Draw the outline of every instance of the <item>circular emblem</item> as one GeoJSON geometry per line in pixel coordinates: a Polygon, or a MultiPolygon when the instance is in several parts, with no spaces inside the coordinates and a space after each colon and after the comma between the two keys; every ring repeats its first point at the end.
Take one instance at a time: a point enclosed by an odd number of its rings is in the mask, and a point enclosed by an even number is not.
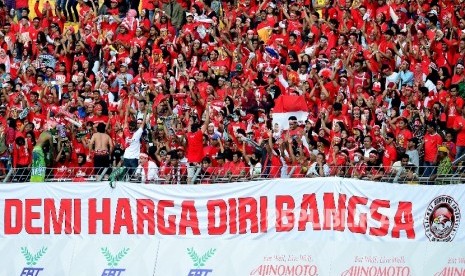
{"type": "Polygon", "coordinates": [[[455,236],[457,230],[459,226],[461,216],[459,206],[455,200],[449,196],[443,195],[437,197],[432,200],[427,209],[425,214],[424,221],[425,233],[430,241],[441,241],[445,242],[452,241],[455,236]]]}

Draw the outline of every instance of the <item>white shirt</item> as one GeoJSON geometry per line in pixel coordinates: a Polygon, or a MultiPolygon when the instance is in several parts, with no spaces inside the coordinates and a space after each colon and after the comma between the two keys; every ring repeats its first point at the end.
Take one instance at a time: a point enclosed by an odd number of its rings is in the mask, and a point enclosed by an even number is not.
{"type": "Polygon", "coordinates": [[[189,165],[189,163],[187,157],[183,157],[183,158],[179,160],[179,164],[182,165],[186,166],[187,168],[189,165]]]}
{"type": "Polygon", "coordinates": [[[386,80],[385,87],[388,87],[389,83],[393,83],[397,84],[399,80],[399,74],[396,72],[392,72],[392,74],[386,77],[386,80]]]}
{"type": "Polygon", "coordinates": [[[143,182],[150,181],[157,179],[158,179],[158,168],[154,161],[149,160],[148,163],[148,165],[147,176],[144,169],[140,163],[136,171],[136,174],[141,176],[142,183],[143,182]]]}
{"type": "Polygon", "coordinates": [[[260,162],[259,162],[254,165],[253,166],[250,162],[249,164],[250,168],[250,175],[253,177],[260,177],[261,175],[262,167],[260,162]]]}
{"type": "MultiPolygon", "coordinates": [[[[309,168],[309,169],[306,174],[306,176],[320,176],[319,174],[319,170],[317,170],[317,162],[314,162],[309,168]]],[[[324,175],[322,176],[329,176],[330,174],[330,168],[326,163],[324,164],[323,165],[323,171],[324,175]]]]}
{"type": "Polygon", "coordinates": [[[130,159],[139,159],[141,143],[140,142],[141,137],[143,133],[143,129],[139,128],[133,135],[131,138],[126,138],[126,142],[129,144],[124,153],[123,158],[130,159]]]}
{"type": "Polygon", "coordinates": [[[372,147],[368,148],[370,149],[363,148],[362,151],[364,152],[364,156],[365,158],[369,158],[369,156],[370,152],[374,150],[376,151],[376,149],[372,147]]]}

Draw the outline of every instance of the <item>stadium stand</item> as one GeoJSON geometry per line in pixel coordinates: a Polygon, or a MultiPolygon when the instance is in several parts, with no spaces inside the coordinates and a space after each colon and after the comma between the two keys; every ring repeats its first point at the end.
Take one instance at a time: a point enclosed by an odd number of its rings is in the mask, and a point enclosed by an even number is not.
{"type": "Polygon", "coordinates": [[[144,183],[177,184],[219,183],[273,178],[338,176],[400,183],[423,184],[461,183],[465,173],[461,160],[465,153],[465,73],[465,2],[445,0],[312,1],[306,0],[284,1],[253,0],[225,1],[210,0],[200,1],[169,0],[161,1],[85,0],[48,2],[14,1],[0,1],[0,173],[4,182],[93,181],[120,179],[144,183]]]}

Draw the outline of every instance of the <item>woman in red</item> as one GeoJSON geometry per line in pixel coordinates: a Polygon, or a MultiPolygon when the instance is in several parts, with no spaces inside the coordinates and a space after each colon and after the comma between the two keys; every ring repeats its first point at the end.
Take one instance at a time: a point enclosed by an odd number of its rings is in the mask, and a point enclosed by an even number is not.
{"type": "Polygon", "coordinates": [[[24,137],[20,134],[15,140],[13,147],[13,166],[16,170],[16,174],[17,178],[16,181],[21,182],[25,182],[29,174],[30,169],[27,168],[30,167],[32,159],[29,149],[29,146],[24,137]]]}
{"type": "Polygon", "coordinates": [[[73,177],[73,163],[71,157],[72,148],[71,147],[69,143],[69,141],[62,141],[60,145],[59,146],[59,151],[54,161],[56,162],[54,168],[54,177],[58,179],[69,178],[73,177]]]}
{"type": "Polygon", "coordinates": [[[79,153],[77,159],[77,163],[75,163],[75,167],[73,164],[73,174],[75,177],[73,178],[73,182],[84,182],[87,177],[91,176],[93,169],[92,164],[86,160],[86,155],[82,153],[79,153]]]}

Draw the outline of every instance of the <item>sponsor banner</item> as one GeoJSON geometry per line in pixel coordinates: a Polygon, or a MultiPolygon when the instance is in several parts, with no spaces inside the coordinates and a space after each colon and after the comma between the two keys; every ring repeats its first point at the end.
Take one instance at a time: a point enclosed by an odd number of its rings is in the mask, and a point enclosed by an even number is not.
{"type": "Polygon", "coordinates": [[[355,243],[342,242],[336,243],[331,255],[331,275],[346,276],[357,276],[361,275],[374,276],[381,275],[394,276],[431,275],[424,257],[424,253],[430,243],[411,243],[401,242],[397,243],[391,242],[359,242],[355,243]]]}
{"type": "Polygon", "coordinates": [[[143,275],[152,276],[176,275],[183,276],[248,275],[262,276],[285,275],[290,276],[313,275],[356,276],[403,275],[442,276],[465,275],[465,248],[459,243],[391,242],[345,242],[323,241],[281,241],[191,240],[165,240],[131,237],[122,238],[114,237],[90,237],[84,240],[55,238],[51,239],[40,238],[10,239],[0,243],[0,251],[5,253],[0,260],[1,270],[0,275],[40,276],[53,275],[91,275],[108,276],[143,275]]]}
{"type": "Polygon", "coordinates": [[[321,275],[330,275],[330,259],[328,254],[334,247],[331,242],[290,242],[236,241],[185,241],[165,240],[160,243],[159,255],[157,262],[155,276],[174,275],[198,276],[217,275],[321,275]]]}
{"type": "Polygon", "coordinates": [[[0,238],[35,236],[83,237],[90,236],[154,236],[161,239],[217,239],[276,240],[361,241],[366,240],[395,241],[465,241],[465,233],[461,220],[461,207],[465,206],[465,188],[460,185],[436,186],[423,186],[401,185],[335,178],[315,178],[311,179],[281,179],[243,183],[235,183],[216,185],[140,185],[128,183],[117,183],[114,190],[105,183],[79,185],[67,183],[49,183],[38,185],[25,184],[5,185],[0,187],[0,238]]]}
{"type": "Polygon", "coordinates": [[[155,239],[139,238],[134,237],[123,239],[116,237],[104,237],[98,239],[92,238],[81,241],[75,243],[73,258],[71,265],[73,269],[66,275],[75,276],[90,275],[113,276],[136,275],[145,276],[153,275],[157,256],[159,240],[155,239]]]}
{"type": "Polygon", "coordinates": [[[69,239],[63,239],[27,238],[26,237],[15,239],[2,239],[0,243],[0,251],[2,254],[0,260],[0,275],[18,275],[22,276],[51,275],[68,275],[71,268],[71,261],[73,253],[74,242],[69,239]]]}
{"type": "Polygon", "coordinates": [[[341,276],[444,276],[465,275],[465,248],[459,243],[391,242],[313,242],[305,241],[297,243],[293,241],[288,242],[272,241],[186,241],[162,240],[160,245],[155,272],[155,276],[173,275],[190,276],[236,275],[275,276],[307,276],[318,275],[341,276]]]}
{"type": "Polygon", "coordinates": [[[1,270],[0,275],[41,276],[52,275],[59,275],[80,276],[85,275],[118,276],[131,275],[150,276],[154,273],[158,249],[159,240],[155,239],[133,237],[125,239],[117,237],[89,237],[85,240],[62,238],[42,238],[3,239],[0,245],[0,252],[4,253],[0,259],[1,270]]]}
{"type": "Polygon", "coordinates": [[[459,243],[449,244],[451,243],[428,243],[428,250],[424,252],[425,256],[423,258],[425,261],[425,272],[428,271],[430,275],[439,276],[444,276],[465,275],[465,246],[459,246],[458,247],[459,243]]]}

